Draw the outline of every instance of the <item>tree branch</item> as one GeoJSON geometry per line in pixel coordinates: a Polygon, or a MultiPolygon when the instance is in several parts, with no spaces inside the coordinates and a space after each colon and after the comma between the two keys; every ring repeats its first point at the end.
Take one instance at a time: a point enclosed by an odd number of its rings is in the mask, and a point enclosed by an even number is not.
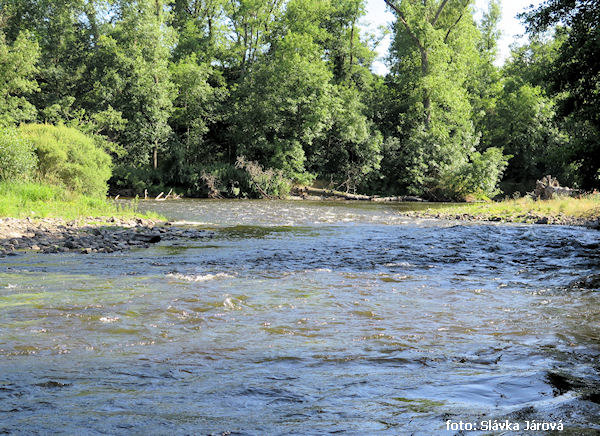
{"type": "Polygon", "coordinates": [[[431,24],[433,25],[431,26],[435,26],[440,16],[448,1],[449,0],[442,0],[442,1],[439,6],[437,11],[431,24]]]}
{"type": "Polygon", "coordinates": [[[384,0],[386,4],[392,8],[396,12],[398,17],[405,27],[409,35],[417,45],[420,50],[425,50],[421,42],[408,24],[406,19],[404,15],[397,6],[392,3],[392,2],[388,0],[384,0]]]}
{"type": "Polygon", "coordinates": [[[464,10],[463,10],[453,25],[449,27],[444,39],[444,43],[447,43],[447,41],[451,32],[458,24],[462,18],[464,14],[464,10]]]}

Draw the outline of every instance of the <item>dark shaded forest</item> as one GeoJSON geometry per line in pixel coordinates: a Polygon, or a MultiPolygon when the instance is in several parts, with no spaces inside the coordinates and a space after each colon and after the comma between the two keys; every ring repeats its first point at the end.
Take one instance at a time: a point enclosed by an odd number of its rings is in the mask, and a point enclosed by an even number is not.
{"type": "Polygon", "coordinates": [[[500,3],[492,0],[482,18],[476,22],[472,0],[385,0],[396,19],[391,31],[392,42],[387,61],[391,71],[383,78],[370,70],[381,35],[367,35],[360,24],[365,14],[365,0],[0,0],[0,128],[18,143],[16,126],[33,123],[71,127],[90,137],[112,156],[110,192],[134,195],[148,190],[152,194],[173,189],[188,196],[239,197],[284,196],[295,183],[369,194],[418,195],[431,200],[465,200],[524,194],[545,174],[553,174],[563,184],[588,190],[600,187],[600,33],[600,0],[551,0],[522,16],[528,27],[529,43],[515,47],[503,67],[496,66],[500,3]]]}

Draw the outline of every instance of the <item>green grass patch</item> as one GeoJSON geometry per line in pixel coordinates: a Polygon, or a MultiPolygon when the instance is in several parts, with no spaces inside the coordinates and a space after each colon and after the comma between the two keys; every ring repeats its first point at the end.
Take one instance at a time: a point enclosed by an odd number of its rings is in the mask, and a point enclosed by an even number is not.
{"type": "Polygon", "coordinates": [[[135,203],[130,206],[121,205],[101,197],[93,197],[75,193],[56,186],[30,182],[0,182],[0,217],[30,218],[60,218],[68,220],[79,219],[89,217],[106,217],[129,218],[138,217],[151,219],[164,220],[165,218],[155,213],[138,213],[135,203]]]}
{"type": "Polygon", "coordinates": [[[487,218],[498,218],[518,222],[527,222],[533,218],[541,216],[550,217],[558,217],[563,216],[590,220],[600,218],[600,194],[591,194],[580,198],[562,197],[550,200],[535,200],[526,197],[517,199],[505,200],[499,202],[468,204],[458,204],[427,209],[423,213],[428,214],[461,215],[465,214],[487,218]]]}

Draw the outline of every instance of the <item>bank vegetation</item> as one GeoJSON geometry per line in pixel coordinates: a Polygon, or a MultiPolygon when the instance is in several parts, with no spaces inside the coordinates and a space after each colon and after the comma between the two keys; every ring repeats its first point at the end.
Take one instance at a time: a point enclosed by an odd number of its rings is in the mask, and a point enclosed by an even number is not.
{"type": "MultiPolygon", "coordinates": [[[[504,67],[496,67],[500,1],[491,0],[480,18],[476,18],[474,1],[381,0],[397,18],[389,29],[369,34],[361,24],[367,11],[365,0],[191,0],[175,1],[153,0],[0,0],[0,125],[16,144],[31,143],[39,160],[35,171],[45,182],[96,198],[109,193],[132,196],[172,191],[194,197],[235,198],[283,198],[293,185],[306,185],[360,195],[387,197],[418,196],[431,200],[487,199],[532,189],[537,179],[550,173],[563,185],[588,191],[599,187],[600,149],[598,98],[598,1],[549,0],[523,17],[528,26],[529,43],[514,47],[504,67]],[[392,36],[385,75],[374,74],[375,48],[386,32],[392,36]],[[53,142],[57,134],[64,140],[59,148],[53,142]]],[[[25,171],[33,162],[19,159],[11,169],[0,163],[0,179],[9,180],[15,171],[25,171]]]]}

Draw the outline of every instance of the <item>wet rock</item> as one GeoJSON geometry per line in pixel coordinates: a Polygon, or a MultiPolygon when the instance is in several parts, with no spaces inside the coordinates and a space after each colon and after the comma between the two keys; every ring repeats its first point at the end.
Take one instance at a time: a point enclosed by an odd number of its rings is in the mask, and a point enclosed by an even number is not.
{"type": "Polygon", "coordinates": [[[600,391],[596,392],[589,393],[583,396],[583,398],[584,400],[593,402],[597,404],[600,404],[600,391]]]}
{"type": "Polygon", "coordinates": [[[211,236],[208,231],[181,228],[170,226],[156,226],[157,223],[150,220],[138,219],[121,220],[114,217],[109,218],[110,222],[115,223],[115,227],[100,227],[107,220],[89,217],[83,222],[67,222],[57,219],[48,219],[39,221],[12,219],[0,219],[0,250],[7,255],[22,249],[27,250],[40,251],[44,253],[59,253],[73,251],[89,254],[96,252],[111,252],[145,247],[163,240],[172,240],[178,238],[196,239],[211,236]]]}
{"type": "Polygon", "coordinates": [[[573,281],[569,286],[570,288],[587,289],[600,289],[600,274],[596,274],[594,275],[590,275],[578,280],[573,281]]]}
{"type": "Polygon", "coordinates": [[[49,381],[35,384],[35,386],[46,388],[59,388],[71,386],[71,384],[69,383],[63,383],[51,380],[49,381]]]}
{"type": "Polygon", "coordinates": [[[135,236],[134,234],[134,239],[147,243],[156,243],[161,241],[161,235],[159,234],[136,234],[135,236]]]}

